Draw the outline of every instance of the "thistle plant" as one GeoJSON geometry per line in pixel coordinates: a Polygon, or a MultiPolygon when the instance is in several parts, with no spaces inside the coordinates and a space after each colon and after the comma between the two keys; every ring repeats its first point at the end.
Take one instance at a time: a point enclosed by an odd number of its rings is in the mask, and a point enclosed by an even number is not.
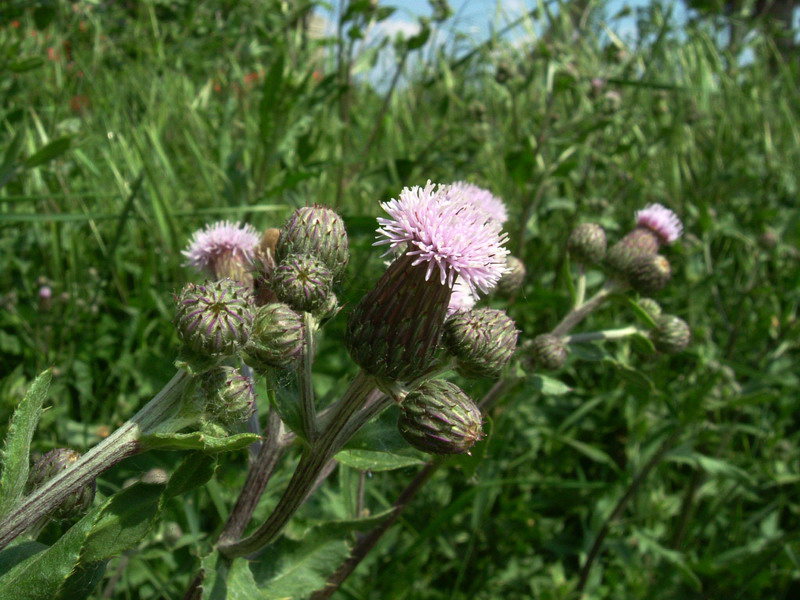
{"type": "MultiPolygon", "coordinates": [[[[91,510],[96,477],[126,457],[155,448],[194,449],[202,455],[251,447],[248,477],[213,546],[209,546],[187,597],[196,597],[229,573],[250,568],[247,561],[274,544],[299,508],[344,457],[343,449],[357,435],[369,435],[367,426],[394,410],[397,436],[413,450],[431,456],[421,481],[448,464],[441,456],[471,453],[484,437],[484,418],[518,382],[571,366],[570,346],[638,335],[659,352],[672,354],[684,350],[691,339],[688,325],[678,317],[661,313],[655,300],[639,299],[637,309],[645,324],[578,334],[572,331],[611,298],[660,291],[671,278],[669,263],[658,251],[680,233],[681,225],[667,208],[650,206],[637,214],[637,227],[605,254],[605,231],[593,224],[579,225],[565,243],[578,265],[571,310],[548,332],[520,331],[508,312],[481,303],[509,297],[509,308],[526,287],[524,262],[509,255],[502,223],[509,217],[501,199],[472,184],[427,185],[404,188],[396,198],[380,205],[388,216],[378,218],[376,246],[387,246],[392,259],[372,289],[348,311],[344,346],[358,369],[336,397],[321,407],[314,390],[314,359],[325,324],[336,317],[339,308],[333,286],[341,285],[349,259],[349,244],[341,216],[321,206],[297,208],[279,230],[270,227],[258,242],[254,228],[222,222],[197,232],[185,254],[192,264],[218,279],[185,285],[175,296],[174,324],[181,345],[175,378],[133,418],[84,455],[64,450],[50,452],[34,465],[24,490],[4,499],[0,544],[5,545],[27,530],[33,537],[48,520],[88,512],[81,522],[91,531],[105,527],[115,499],[91,510]],[[252,524],[259,500],[271,483],[272,475],[296,442],[302,454],[268,514],[252,524]],[[586,300],[587,270],[606,267],[610,276],[593,296],[586,300]],[[475,379],[496,379],[492,388],[476,403],[467,391],[475,379]],[[256,387],[263,383],[270,400],[262,429],[256,387]],[[624,248],[626,263],[613,263],[613,248],[624,248]]],[[[332,574],[331,585],[313,597],[327,597],[352,565],[360,560],[386,529],[382,526],[363,538],[356,557],[332,574]]],[[[168,476],[136,484],[161,486],[164,499],[174,491],[168,476]]],[[[87,542],[88,556],[109,554],[87,542]]],[[[199,457],[181,469],[199,469],[205,459],[199,457]]],[[[173,475],[184,483],[186,474],[173,475]]]]}

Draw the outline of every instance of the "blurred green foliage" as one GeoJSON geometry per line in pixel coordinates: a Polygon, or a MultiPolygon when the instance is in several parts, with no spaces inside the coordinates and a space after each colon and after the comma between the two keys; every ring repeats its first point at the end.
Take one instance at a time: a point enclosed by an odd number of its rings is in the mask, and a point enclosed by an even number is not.
{"type": "MultiPolygon", "coordinates": [[[[637,13],[638,36],[626,44],[596,19],[577,24],[543,1],[522,21],[525,36],[479,44],[456,34],[454,46],[427,46],[428,22],[416,36],[365,43],[371,29],[393,11],[356,1],[329,38],[306,26],[314,3],[208,0],[203,2],[149,0],[138,2],[14,2],[3,8],[0,29],[0,423],[6,424],[37,372],[53,366],[51,399],[33,443],[39,453],[60,445],[86,449],[126,419],[169,379],[177,341],[171,326],[171,293],[190,278],[179,253],[193,230],[215,219],[246,220],[259,227],[278,226],[293,206],[320,201],[344,214],[354,251],[342,296],[346,312],[380,274],[381,259],[370,246],[379,205],[407,185],[466,179],[490,189],[509,203],[511,247],[527,264],[529,279],[509,309],[527,338],[551,328],[569,307],[564,265],[566,236],[579,221],[598,221],[615,240],[631,227],[634,210],[652,201],[667,204],[683,218],[687,235],[668,252],[676,276],[658,301],[692,325],[694,340],[688,351],[673,357],[642,354],[632,341],[589,347],[571,360],[555,385],[519,385],[503,398],[483,460],[469,478],[458,468],[441,470],[337,596],[343,598],[571,598],[591,546],[626,489],[633,494],[610,527],[585,589],[589,598],[792,598],[800,595],[798,361],[800,100],[797,69],[781,61],[767,38],[749,36],[744,54],[732,55],[701,20],[681,30],[655,4],[637,13]],[[368,71],[387,58],[398,69],[380,86],[368,71]]],[[[180,598],[245,481],[246,455],[226,454],[209,485],[167,502],[161,522],[136,549],[111,562],[93,598],[180,598]]],[[[343,466],[292,522],[291,535],[322,519],[352,519],[354,467],[343,466]]],[[[344,314],[325,328],[316,370],[320,398],[354,370],[341,349],[344,314]]],[[[180,455],[153,451],[117,466],[99,481],[98,495],[106,497],[153,468],[175,469],[180,455]]],[[[367,476],[365,507],[374,515],[386,510],[418,466],[367,476]]],[[[635,318],[627,305],[616,302],[589,320],[588,329],[623,326],[635,318]]],[[[291,472],[287,465],[270,484],[279,491],[291,472]]],[[[62,530],[51,524],[40,540],[52,544],[62,530]]],[[[462,383],[477,398],[491,383],[462,383]]],[[[275,500],[273,491],[256,514],[262,517],[275,500]]]]}

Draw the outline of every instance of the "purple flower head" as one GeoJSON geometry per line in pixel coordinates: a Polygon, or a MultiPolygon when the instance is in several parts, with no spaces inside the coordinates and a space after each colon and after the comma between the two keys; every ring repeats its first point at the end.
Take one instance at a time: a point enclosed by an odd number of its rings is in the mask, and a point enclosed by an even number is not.
{"type": "Polygon", "coordinates": [[[673,242],[679,238],[683,231],[683,226],[680,220],[674,212],[660,204],[648,204],[644,209],[637,211],[635,214],[638,226],[648,228],[657,234],[661,239],[661,241],[668,244],[673,242]]]}
{"type": "Polygon", "coordinates": [[[48,286],[44,286],[40,287],[38,294],[41,300],[49,300],[52,296],[52,289],[48,286]]]}
{"type": "Polygon", "coordinates": [[[187,249],[181,252],[187,259],[186,265],[207,271],[215,277],[220,278],[228,274],[218,272],[220,265],[233,261],[243,264],[251,261],[259,241],[259,237],[254,227],[248,224],[233,223],[226,221],[219,221],[195,232],[187,249]]]}
{"type": "Polygon", "coordinates": [[[475,293],[463,282],[459,277],[454,283],[447,310],[448,317],[458,312],[471,310],[479,299],[475,293]]]}
{"type": "Polygon", "coordinates": [[[506,207],[502,199],[494,195],[489,191],[471,183],[463,181],[459,181],[451,184],[451,188],[462,192],[466,200],[481,210],[493,219],[502,224],[508,220],[508,215],[506,207]]]}
{"type": "Polygon", "coordinates": [[[501,232],[501,224],[466,199],[463,192],[449,186],[436,186],[428,181],[425,187],[404,188],[398,198],[381,205],[391,218],[379,218],[378,240],[374,245],[388,244],[392,248],[406,246],[407,255],[414,258],[413,265],[427,263],[426,281],[438,267],[441,283],[452,287],[457,277],[473,292],[480,290],[485,293],[495,286],[506,270],[506,257],[508,250],[503,247],[508,235],[501,232]]]}

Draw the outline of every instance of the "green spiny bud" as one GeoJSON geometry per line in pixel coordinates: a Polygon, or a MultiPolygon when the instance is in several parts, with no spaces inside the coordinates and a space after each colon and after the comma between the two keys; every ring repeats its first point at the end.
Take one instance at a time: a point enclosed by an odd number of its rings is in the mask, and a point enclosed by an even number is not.
{"type": "Polygon", "coordinates": [[[314,312],[324,307],[331,292],[333,278],[331,272],[322,261],[312,255],[301,255],[293,254],[285,257],[272,273],[271,287],[279,300],[299,311],[314,312]]]}
{"type": "Polygon", "coordinates": [[[304,338],[303,318],[288,306],[280,303],[274,303],[257,308],[251,339],[245,348],[246,362],[258,372],[263,373],[268,371],[272,368],[293,368],[297,366],[302,355],[304,338]]]}
{"type": "Polygon", "coordinates": [[[664,288],[669,281],[671,276],[671,270],[669,262],[664,256],[657,254],[645,254],[632,259],[628,265],[625,273],[626,279],[633,289],[641,293],[650,294],[655,293],[664,288]]]}
{"type": "Polygon", "coordinates": [[[457,359],[457,369],[460,374],[467,378],[497,377],[510,359],[516,348],[518,334],[514,322],[504,311],[488,308],[480,308],[467,311],[457,312],[445,322],[443,341],[448,349],[457,359]]]}
{"type": "Polygon", "coordinates": [[[650,337],[656,349],[663,353],[672,354],[678,353],[684,350],[689,344],[691,337],[691,332],[687,323],[683,320],[673,315],[665,314],[661,314],[656,320],[657,327],[650,332],[650,337]]]}
{"type": "Polygon", "coordinates": [[[281,233],[276,248],[277,260],[281,261],[291,254],[313,254],[327,266],[336,281],[344,274],[349,258],[349,244],[347,234],[341,217],[333,210],[324,206],[314,205],[314,206],[298,208],[290,217],[281,229],[281,233]]]}
{"type": "Polygon", "coordinates": [[[219,358],[233,355],[247,342],[253,322],[253,297],[251,291],[233,280],[226,279],[220,281],[201,284],[187,284],[175,299],[177,309],[174,321],[179,337],[190,351],[202,357],[211,358],[219,358]]]}
{"type": "Polygon", "coordinates": [[[502,276],[497,285],[496,290],[500,295],[508,297],[517,292],[523,286],[526,273],[526,268],[522,260],[514,256],[507,256],[506,273],[502,276]]]}
{"type": "Polygon", "coordinates": [[[548,370],[557,370],[563,367],[566,362],[568,354],[568,350],[562,338],[549,334],[542,334],[537,336],[532,340],[530,348],[530,355],[533,366],[548,370]]]}
{"type": "Polygon", "coordinates": [[[638,301],[638,306],[646,312],[654,319],[661,315],[662,309],[660,305],[654,300],[650,298],[643,298],[638,301]]]}
{"type": "Polygon", "coordinates": [[[213,422],[228,428],[244,421],[250,417],[255,410],[255,396],[251,380],[240,373],[233,367],[224,366],[211,370],[203,375],[200,385],[200,390],[204,397],[204,413],[213,422]]]}
{"type": "Polygon", "coordinates": [[[586,265],[595,264],[602,262],[606,254],[607,242],[605,231],[600,225],[592,223],[584,223],[576,227],[570,234],[567,241],[568,250],[578,262],[586,265]]]}
{"type": "MultiPolygon", "coordinates": [[[[70,449],[60,448],[49,451],[35,462],[31,469],[27,485],[28,494],[39,488],[59,473],[71,467],[81,457],[80,453],[70,449]]],[[[77,518],[86,512],[91,506],[94,499],[96,486],[94,479],[70,494],[48,515],[55,519],[63,520],[77,518]]]]}
{"type": "Polygon", "coordinates": [[[398,428],[402,436],[415,448],[433,454],[455,454],[467,452],[482,435],[482,419],[480,411],[471,399],[455,384],[442,380],[429,380],[408,394],[402,404],[402,411],[398,423],[398,428]]]}

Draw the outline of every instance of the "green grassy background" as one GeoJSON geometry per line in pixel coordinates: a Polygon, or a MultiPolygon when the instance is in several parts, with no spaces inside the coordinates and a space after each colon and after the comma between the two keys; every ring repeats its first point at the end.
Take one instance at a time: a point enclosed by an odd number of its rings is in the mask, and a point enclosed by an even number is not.
{"type": "MultiPolygon", "coordinates": [[[[351,236],[354,257],[341,296],[346,310],[378,277],[382,261],[371,245],[379,205],[407,185],[468,179],[503,197],[509,206],[511,249],[527,263],[528,281],[509,311],[528,338],[552,327],[569,306],[564,267],[566,235],[577,222],[598,221],[615,240],[631,227],[633,211],[652,201],[675,208],[686,226],[686,236],[667,253],[676,275],[658,301],[691,324],[694,340],[688,351],[673,357],[641,354],[629,343],[609,344],[598,354],[574,357],[559,377],[572,389],[563,395],[544,395],[531,387],[518,388],[495,415],[486,459],[471,478],[455,468],[441,472],[336,597],[341,598],[573,598],[585,555],[620,497],[633,495],[611,527],[585,590],[589,598],[794,598],[800,595],[797,320],[800,285],[797,166],[800,162],[798,72],[778,59],[770,40],[755,34],[746,42],[753,60],[739,60],[706,22],[678,30],[656,7],[638,14],[639,38],[629,46],[606,34],[596,19],[580,32],[546,5],[527,22],[529,42],[512,45],[500,37],[457,57],[408,40],[395,51],[406,59],[397,87],[373,86],[362,71],[393,42],[367,53],[354,41],[372,15],[363,10],[341,25],[342,37],[309,39],[300,22],[303,7],[269,1],[146,2],[59,3],[3,8],[0,27],[0,424],[6,422],[34,375],[50,365],[57,373],[34,448],[88,447],[126,419],[169,379],[177,343],[171,324],[171,293],[196,275],[183,267],[180,252],[193,230],[215,219],[247,220],[259,228],[278,226],[293,207],[317,201],[341,210],[351,236]],[[637,476],[660,447],[664,455],[640,482],[637,476]],[[54,291],[48,304],[37,295],[44,284],[54,291]]],[[[215,481],[168,507],[159,527],[140,548],[111,563],[94,598],[177,598],[193,576],[197,552],[224,520],[244,479],[246,458],[226,455],[215,481]]],[[[354,370],[342,351],[343,314],[326,329],[317,365],[320,392],[354,370]]],[[[98,483],[104,496],[155,467],[170,470],[179,457],[165,452],[134,458],[114,469],[98,483]]],[[[346,514],[351,474],[344,468],[296,520],[346,514]]],[[[415,471],[406,469],[368,477],[366,506],[375,513],[389,505],[415,471]]],[[[634,315],[616,303],[592,318],[584,330],[629,325],[634,315]]],[[[463,383],[478,397],[491,382],[463,383]]],[[[290,474],[288,467],[274,481],[277,490],[290,474]]]]}

